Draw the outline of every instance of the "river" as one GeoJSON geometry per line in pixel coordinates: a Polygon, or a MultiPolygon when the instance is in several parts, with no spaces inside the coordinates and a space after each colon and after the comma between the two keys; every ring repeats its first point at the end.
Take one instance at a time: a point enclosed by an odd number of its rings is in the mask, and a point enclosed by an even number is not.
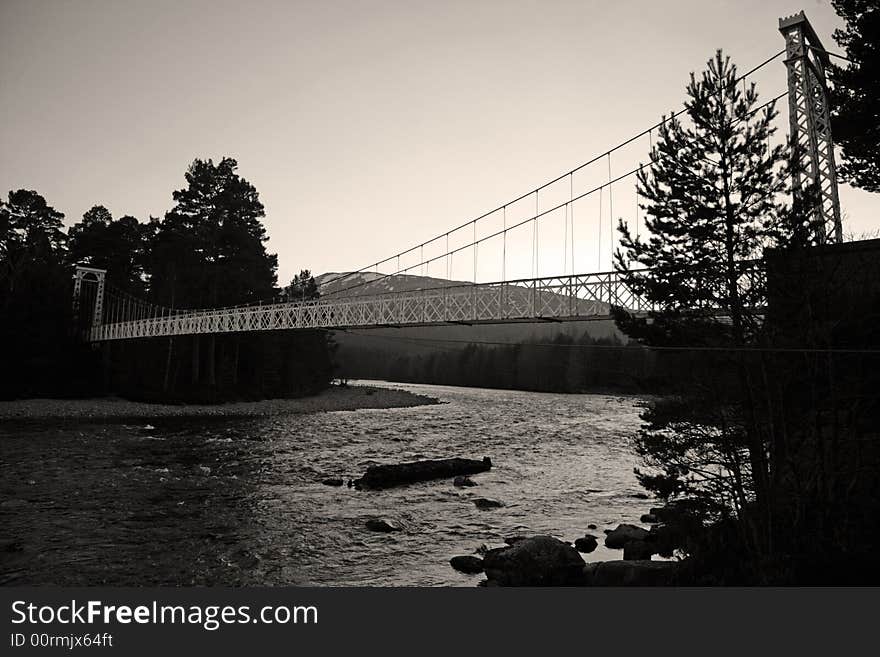
{"type": "MultiPolygon", "coordinates": [[[[639,424],[637,399],[631,397],[551,394],[422,385],[382,384],[436,397],[442,404],[412,408],[350,411],[255,419],[166,419],[144,424],[78,424],[0,429],[0,523],[3,527],[2,581],[9,584],[112,585],[365,585],[474,586],[482,577],[459,574],[449,566],[450,556],[473,553],[481,545],[498,546],[507,535],[545,533],[572,541],[594,524],[601,544],[602,529],[637,520],[649,508],[632,471],[638,463],[631,439],[639,424]],[[326,476],[358,477],[370,464],[454,456],[492,458],[492,470],[472,477],[479,486],[459,489],[446,479],[382,491],[365,491],[321,485],[326,476]],[[403,531],[384,535],[366,530],[363,523],[375,515],[398,523],[403,531]],[[504,507],[479,511],[470,500],[478,496],[500,500],[504,507]]],[[[601,546],[587,560],[620,559],[621,553],[601,546]]]]}

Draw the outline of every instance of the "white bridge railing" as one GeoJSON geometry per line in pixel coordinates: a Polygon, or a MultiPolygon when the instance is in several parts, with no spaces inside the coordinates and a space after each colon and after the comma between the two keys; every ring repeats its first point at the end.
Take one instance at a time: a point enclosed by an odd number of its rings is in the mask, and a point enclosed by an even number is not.
{"type": "MultiPolygon", "coordinates": [[[[119,321],[106,321],[90,326],[85,333],[90,342],[182,335],[301,329],[330,329],[365,328],[543,321],[565,321],[611,318],[611,306],[622,307],[631,313],[643,315],[653,309],[647,300],[635,292],[622,276],[615,272],[598,273],[482,284],[458,284],[445,287],[361,296],[327,296],[313,301],[280,303],[200,310],[158,310],[151,315],[119,321]]],[[[759,261],[743,261],[738,283],[742,294],[748,294],[752,304],[763,305],[764,271],[759,261]]],[[[710,311],[718,307],[715,294],[707,294],[703,308],[710,311]]],[[[696,274],[690,284],[696,286],[707,285],[696,274]]]]}
{"type": "Polygon", "coordinates": [[[445,324],[502,323],[522,321],[591,319],[609,318],[612,304],[640,313],[649,310],[643,300],[633,293],[617,274],[612,272],[481,284],[462,285],[368,296],[326,297],[313,301],[280,303],[205,310],[169,310],[155,316],[92,326],[87,333],[89,341],[98,341],[181,335],[312,328],[336,329],[362,327],[441,325],[445,324]]]}

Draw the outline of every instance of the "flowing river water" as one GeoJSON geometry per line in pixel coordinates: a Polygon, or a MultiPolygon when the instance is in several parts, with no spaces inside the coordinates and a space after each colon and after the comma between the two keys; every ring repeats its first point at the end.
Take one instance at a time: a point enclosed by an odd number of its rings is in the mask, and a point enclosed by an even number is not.
{"type": "Polygon", "coordinates": [[[448,565],[451,556],[473,553],[480,545],[499,546],[505,536],[542,533],[571,541],[587,532],[599,536],[600,546],[587,560],[620,559],[621,553],[601,546],[602,529],[637,520],[649,508],[632,471],[638,463],[631,439],[640,422],[637,398],[600,395],[567,395],[421,385],[382,384],[436,397],[442,404],[399,409],[365,410],[247,419],[169,419],[140,424],[82,424],[0,429],[0,523],[3,527],[0,581],[12,584],[110,585],[475,585],[482,577],[459,574],[448,565]],[[454,456],[492,459],[492,470],[472,477],[478,487],[456,489],[448,479],[380,491],[365,491],[321,485],[323,477],[358,478],[370,464],[454,456]],[[402,531],[386,534],[367,531],[365,520],[379,516],[400,525],[402,531]],[[502,508],[478,510],[471,500],[480,496],[500,501],[502,508]]]}

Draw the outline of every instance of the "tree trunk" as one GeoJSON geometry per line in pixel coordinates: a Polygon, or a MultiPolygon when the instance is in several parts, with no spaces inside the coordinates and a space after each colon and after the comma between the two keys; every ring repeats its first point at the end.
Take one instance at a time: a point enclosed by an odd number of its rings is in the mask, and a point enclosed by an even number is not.
{"type": "Polygon", "coordinates": [[[168,345],[163,382],[163,392],[166,393],[169,391],[169,382],[172,360],[174,341],[174,337],[172,336],[168,338],[168,345]]]}
{"type": "Polygon", "coordinates": [[[208,336],[206,354],[206,365],[205,382],[212,387],[216,386],[216,336],[212,334],[208,336]]]}
{"type": "Polygon", "coordinates": [[[232,371],[232,383],[233,387],[236,387],[238,383],[239,355],[240,343],[240,335],[235,335],[234,351],[232,371]]]}
{"type": "MultiPolygon", "coordinates": [[[[163,382],[163,392],[166,393],[169,391],[169,379],[173,357],[174,336],[170,336],[168,342],[168,350],[166,359],[166,363],[163,382]]],[[[172,281],[170,301],[170,308],[174,308],[176,293],[176,268],[172,270],[172,281]]]]}
{"type": "Polygon", "coordinates": [[[191,381],[192,384],[198,384],[200,380],[200,341],[198,335],[194,335],[192,339],[192,358],[191,381]]]}

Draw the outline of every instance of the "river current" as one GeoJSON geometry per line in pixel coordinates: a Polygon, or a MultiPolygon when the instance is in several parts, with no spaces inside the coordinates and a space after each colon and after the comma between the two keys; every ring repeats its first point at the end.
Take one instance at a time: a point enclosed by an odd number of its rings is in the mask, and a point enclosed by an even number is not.
{"type": "MultiPolygon", "coordinates": [[[[638,398],[600,395],[567,395],[421,385],[382,384],[436,397],[442,404],[400,409],[366,410],[248,419],[169,419],[140,424],[74,424],[58,427],[0,428],[0,523],[4,528],[0,581],[8,584],[109,585],[362,585],[473,586],[482,577],[459,574],[448,565],[451,556],[473,553],[480,545],[498,546],[506,536],[542,533],[571,541],[587,532],[602,538],[602,529],[637,520],[649,508],[632,471],[638,463],[631,440],[640,423],[638,398]],[[472,477],[479,486],[458,489],[445,479],[381,491],[366,491],[321,485],[323,477],[357,478],[369,465],[454,456],[492,459],[492,470],[472,477]],[[388,534],[369,532],[364,521],[379,516],[400,525],[401,531],[388,534]],[[479,510],[471,500],[480,496],[500,501],[504,507],[479,510]]],[[[601,546],[585,560],[620,559],[621,554],[601,546]]]]}

